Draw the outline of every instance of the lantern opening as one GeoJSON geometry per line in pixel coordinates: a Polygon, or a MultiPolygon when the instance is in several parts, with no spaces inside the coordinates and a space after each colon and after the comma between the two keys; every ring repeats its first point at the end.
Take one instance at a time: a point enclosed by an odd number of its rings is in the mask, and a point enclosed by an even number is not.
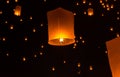
{"type": "Polygon", "coordinates": [[[48,43],[48,44],[58,46],[63,46],[71,44],[75,42],[75,40],[74,39],[64,38],[55,38],[57,39],[50,40],[48,43]]]}

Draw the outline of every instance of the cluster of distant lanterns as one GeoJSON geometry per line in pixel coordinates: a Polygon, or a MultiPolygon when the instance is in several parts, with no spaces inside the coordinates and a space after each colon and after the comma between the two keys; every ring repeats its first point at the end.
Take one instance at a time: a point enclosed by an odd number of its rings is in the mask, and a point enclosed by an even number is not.
{"type": "MultiPolygon", "coordinates": [[[[48,44],[58,46],[63,46],[73,44],[75,42],[74,29],[74,14],[71,12],[62,8],[57,8],[57,9],[50,11],[47,13],[48,23],[48,44]]],[[[21,6],[17,5],[14,10],[14,15],[19,16],[21,16],[21,6]]],[[[93,9],[91,8],[90,8],[86,11],[88,12],[88,16],[92,16],[94,13],[93,9]]]]}
{"type": "MultiPolygon", "coordinates": [[[[48,43],[49,45],[58,46],[64,46],[72,44],[75,42],[74,27],[74,14],[71,12],[62,8],[57,8],[57,9],[47,12],[48,26],[48,43]]],[[[109,42],[106,43],[107,45],[108,50],[111,50],[107,53],[109,53],[108,55],[111,68],[113,77],[120,77],[120,61],[119,63],[120,59],[119,55],[120,53],[120,48],[117,46],[120,46],[120,39],[117,39],[113,41],[111,43],[111,40],[109,44],[109,42]]],[[[21,5],[20,7],[19,5],[15,7],[14,11],[14,15],[19,16],[21,15],[21,5]]],[[[87,12],[88,16],[90,16],[94,15],[94,12],[93,8],[88,8],[87,12]]]]}

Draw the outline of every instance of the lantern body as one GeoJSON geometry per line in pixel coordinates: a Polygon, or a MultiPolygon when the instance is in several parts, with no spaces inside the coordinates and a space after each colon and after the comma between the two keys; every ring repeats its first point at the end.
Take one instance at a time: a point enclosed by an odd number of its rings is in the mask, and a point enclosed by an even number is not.
{"type": "Polygon", "coordinates": [[[94,15],[94,10],[92,8],[88,8],[88,16],[90,16],[94,15]]]}
{"type": "Polygon", "coordinates": [[[106,43],[108,51],[108,55],[109,63],[111,68],[112,74],[113,76],[111,77],[120,77],[120,38],[116,38],[107,42],[106,43]]]}
{"type": "Polygon", "coordinates": [[[50,11],[47,13],[48,23],[48,44],[58,46],[62,46],[71,44],[75,42],[74,37],[75,39],[74,32],[74,16],[72,12],[66,10],[61,8],[58,8],[52,11],[50,11]]]}
{"type": "Polygon", "coordinates": [[[21,6],[17,5],[15,8],[14,13],[14,15],[19,16],[21,15],[21,6]]]}

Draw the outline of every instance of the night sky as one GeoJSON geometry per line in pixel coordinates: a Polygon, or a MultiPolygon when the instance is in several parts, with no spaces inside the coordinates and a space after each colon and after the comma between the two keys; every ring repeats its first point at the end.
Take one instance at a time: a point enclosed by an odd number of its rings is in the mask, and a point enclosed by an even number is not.
{"type": "Polygon", "coordinates": [[[112,77],[112,76],[109,64],[106,45],[106,41],[112,40],[113,39],[119,37],[120,31],[120,1],[118,0],[86,0],[84,4],[83,0],[17,0],[0,0],[0,77],[112,77]],[[65,9],[73,12],[74,16],[74,32],[76,39],[75,37],[76,42],[73,44],[65,46],[53,46],[48,44],[48,27],[47,12],[55,9],[59,7],[61,7],[65,9]],[[17,5],[21,6],[21,15],[19,16],[14,15],[14,11],[13,11],[17,5]],[[94,15],[89,17],[86,13],[88,8],[93,8],[94,10],[94,15]]]}

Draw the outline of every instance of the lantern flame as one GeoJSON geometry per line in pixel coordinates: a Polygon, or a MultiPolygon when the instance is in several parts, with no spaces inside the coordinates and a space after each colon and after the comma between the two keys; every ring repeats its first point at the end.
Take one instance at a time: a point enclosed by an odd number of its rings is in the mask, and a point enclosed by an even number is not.
{"type": "Polygon", "coordinates": [[[60,42],[64,42],[64,39],[62,38],[60,38],[60,42]]]}

